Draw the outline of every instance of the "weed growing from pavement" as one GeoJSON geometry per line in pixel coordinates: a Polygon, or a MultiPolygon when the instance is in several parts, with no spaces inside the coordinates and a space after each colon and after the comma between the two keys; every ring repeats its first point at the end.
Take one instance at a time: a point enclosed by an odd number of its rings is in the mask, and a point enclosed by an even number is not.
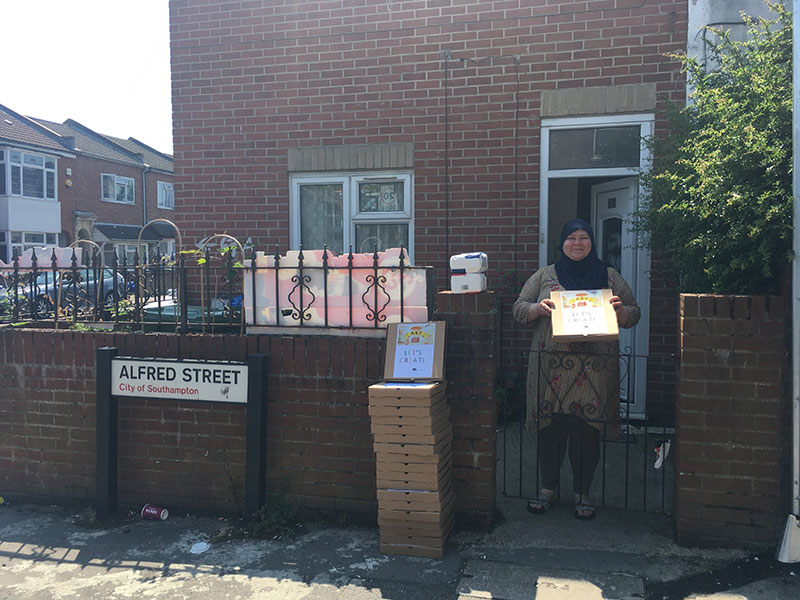
{"type": "Polygon", "coordinates": [[[298,517],[296,508],[288,501],[288,490],[284,489],[268,496],[266,502],[250,519],[238,521],[223,528],[211,539],[212,543],[234,539],[289,539],[295,536],[302,527],[298,517]]]}

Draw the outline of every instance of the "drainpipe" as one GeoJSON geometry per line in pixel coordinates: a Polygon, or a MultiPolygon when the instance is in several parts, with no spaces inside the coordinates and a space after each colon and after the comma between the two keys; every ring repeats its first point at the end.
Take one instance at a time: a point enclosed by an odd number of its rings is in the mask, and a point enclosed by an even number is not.
{"type": "Polygon", "coordinates": [[[791,352],[793,401],[792,408],[792,512],[788,517],[781,546],[778,552],[778,560],[782,562],[800,562],[800,504],[800,334],[798,330],[800,323],[800,117],[798,113],[800,107],[800,0],[793,0],[793,180],[793,254],[792,277],[792,348],[791,352]]]}
{"type": "Polygon", "coordinates": [[[147,180],[146,175],[151,169],[150,165],[145,164],[142,175],[142,193],[143,215],[142,228],[148,223],[147,208],[147,180]]]}
{"type": "Polygon", "coordinates": [[[800,327],[800,115],[800,24],[800,0],[794,0],[793,19],[793,92],[794,96],[793,117],[793,259],[792,282],[792,314],[793,416],[793,496],[792,513],[796,516],[800,516],[800,335],[798,331],[800,327]]]}

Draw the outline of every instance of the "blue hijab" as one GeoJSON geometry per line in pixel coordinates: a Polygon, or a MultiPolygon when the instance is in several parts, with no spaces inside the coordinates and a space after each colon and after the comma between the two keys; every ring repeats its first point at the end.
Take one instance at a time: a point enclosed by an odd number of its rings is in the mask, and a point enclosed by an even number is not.
{"type": "Polygon", "coordinates": [[[567,290],[578,290],[599,289],[608,287],[608,278],[607,267],[599,258],[596,251],[594,233],[590,224],[582,219],[573,219],[565,224],[562,230],[558,249],[562,251],[562,256],[555,264],[555,269],[560,285],[567,290]],[[584,230],[590,237],[592,248],[585,258],[579,261],[572,260],[563,253],[563,246],[566,238],[577,230],[584,230]]]}

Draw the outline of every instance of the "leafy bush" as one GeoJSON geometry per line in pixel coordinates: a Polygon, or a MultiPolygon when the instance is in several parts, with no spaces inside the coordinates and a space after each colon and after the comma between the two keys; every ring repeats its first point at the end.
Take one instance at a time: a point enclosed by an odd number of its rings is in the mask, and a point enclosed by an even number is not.
{"type": "Polygon", "coordinates": [[[792,229],[792,17],[782,5],[766,2],[778,17],[772,20],[743,17],[749,34],[745,43],[732,40],[726,31],[710,28],[717,38],[707,43],[714,70],[710,70],[686,55],[672,55],[682,63],[690,86],[690,105],[671,109],[671,134],[648,139],[654,158],[653,170],[641,177],[646,206],[637,216],[637,227],[671,274],[679,278],[681,291],[738,294],[768,294],[778,292],[779,275],[791,259],[792,229]]]}

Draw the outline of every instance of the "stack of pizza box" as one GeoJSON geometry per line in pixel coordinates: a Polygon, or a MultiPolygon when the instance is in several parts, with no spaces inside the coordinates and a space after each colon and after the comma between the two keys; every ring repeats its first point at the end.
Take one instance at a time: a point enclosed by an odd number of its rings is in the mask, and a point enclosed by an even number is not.
{"type": "Polygon", "coordinates": [[[421,382],[386,382],[369,386],[369,411],[376,455],[377,473],[378,522],[380,529],[380,549],[382,553],[438,558],[443,557],[447,538],[452,528],[454,516],[454,495],[452,487],[452,424],[443,381],[425,381],[421,382]]]}

